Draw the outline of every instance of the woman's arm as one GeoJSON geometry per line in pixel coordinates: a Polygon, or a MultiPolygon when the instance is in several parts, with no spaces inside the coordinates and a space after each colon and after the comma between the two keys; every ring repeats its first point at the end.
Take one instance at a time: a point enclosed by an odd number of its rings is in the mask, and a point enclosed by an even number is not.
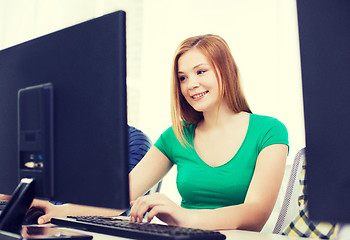
{"type": "Polygon", "coordinates": [[[86,206],[74,204],[70,204],[56,205],[50,203],[49,201],[34,199],[33,204],[32,202],[32,207],[42,208],[46,214],[38,218],[38,224],[43,224],[48,222],[54,217],[80,216],[117,216],[124,212],[121,210],[103,208],[86,206]]]}
{"type": "Polygon", "coordinates": [[[161,220],[169,224],[178,225],[184,227],[189,227],[213,230],[230,229],[243,229],[256,231],[260,231],[268,219],[272,211],[277,198],[283,177],[288,149],[287,145],[278,144],[269,146],[262,150],[258,157],[255,170],[244,203],[239,205],[231,206],[210,210],[206,209],[200,210],[190,210],[182,208],[174,203],[162,194],[157,194],[140,198],[132,203],[133,207],[130,213],[133,221],[140,221],[144,213],[148,212],[149,222],[155,215],[161,220]]]}
{"type": "Polygon", "coordinates": [[[159,150],[153,145],[144,157],[135,167],[129,174],[130,188],[130,200],[132,201],[143,195],[151,188],[161,180],[169,171],[173,165],[173,163],[159,150]]]}
{"type": "Polygon", "coordinates": [[[258,231],[262,229],[269,217],[273,209],[278,196],[284,173],[288,149],[287,145],[278,144],[269,146],[262,150],[258,157],[255,170],[244,203],[240,205],[226,207],[213,210],[199,210],[195,217],[193,227],[199,227],[207,229],[240,229],[258,231]]]}
{"type": "MultiPolygon", "coordinates": [[[[133,200],[144,194],[153,186],[160,181],[173,165],[165,156],[163,153],[153,146],[139,163],[134,168],[129,175],[130,187],[130,199],[133,200]]],[[[65,217],[69,215],[74,216],[90,215],[109,216],[118,216],[124,211],[120,210],[85,206],[74,204],[53,205],[47,201],[38,200],[34,200],[32,206],[41,208],[45,211],[45,215],[41,216],[38,220],[39,225],[40,224],[48,222],[53,217],[65,217]]]]}

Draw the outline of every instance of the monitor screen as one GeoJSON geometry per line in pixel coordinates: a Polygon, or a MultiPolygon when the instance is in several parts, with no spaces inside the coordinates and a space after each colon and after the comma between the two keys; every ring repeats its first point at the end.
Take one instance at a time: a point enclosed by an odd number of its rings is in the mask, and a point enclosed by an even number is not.
{"type": "MultiPolygon", "coordinates": [[[[47,195],[37,186],[35,197],[45,197],[56,201],[111,208],[122,209],[129,207],[128,153],[127,103],[126,98],[126,55],[125,12],[117,11],[29,41],[0,51],[0,193],[11,194],[19,182],[20,153],[19,148],[26,146],[17,140],[21,130],[18,126],[19,121],[24,126],[30,126],[35,130],[24,134],[24,141],[29,143],[41,137],[42,132],[37,131],[36,116],[42,111],[35,108],[35,102],[40,102],[30,93],[18,91],[36,88],[42,86],[49,86],[52,116],[51,122],[52,126],[52,144],[43,139],[39,140],[48,146],[52,145],[52,179],[52,191],[47,195]],[[18,119],[18,113],[31,119],[31,125],[18,119]]],[[[32,169],[36,163],[26,162],[25,166],[32,169]]],[[[28,158],[34,158],[36,154],[29,154],[28,158]]],[[[37,157],[41,159],[42,155],[38,153],[37,157]]]]}
{"type": "Polygon", "coordinates": [[[332,222],[350,222],[350,157],[349,153],[350,143],[349,139],[350,133],[350,30],[350,1],[310,0],[297,0],[300,44],[303,89],[306,143],[306,176],[308,189],[310,217],[312,220],[332,222]]]}

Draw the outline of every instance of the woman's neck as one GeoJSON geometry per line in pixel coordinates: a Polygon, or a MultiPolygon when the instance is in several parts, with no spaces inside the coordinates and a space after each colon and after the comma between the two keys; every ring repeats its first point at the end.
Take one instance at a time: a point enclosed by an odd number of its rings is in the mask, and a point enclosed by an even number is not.
{"type": "Polygon", "coordinates": [[[204,112],[203,113],[204,118],[201,122],[202,127],[208,130],[212,130],[221,128],[225,128],[226,124],[231,124],[233,120],[237,118],[240,114],[241,113],[236,113],[231,109],[227,106],[227,104],[222,103],[218,109],[212,111],[204,112]]]}

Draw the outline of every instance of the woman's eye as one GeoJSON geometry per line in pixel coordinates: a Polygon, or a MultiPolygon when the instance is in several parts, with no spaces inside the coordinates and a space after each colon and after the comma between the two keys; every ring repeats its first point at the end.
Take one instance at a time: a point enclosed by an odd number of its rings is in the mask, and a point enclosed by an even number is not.
{"type": "Polygon", "coordinates": [[[206,70],[198,70],[197,73],[198,75],[202,74],[206,72],[206,70]]]}
{"type": "Polygon", "coordinates": [[[184,76],[179,76],[178,78],[181,83],[183,81],[187,78],[184,76]]]}

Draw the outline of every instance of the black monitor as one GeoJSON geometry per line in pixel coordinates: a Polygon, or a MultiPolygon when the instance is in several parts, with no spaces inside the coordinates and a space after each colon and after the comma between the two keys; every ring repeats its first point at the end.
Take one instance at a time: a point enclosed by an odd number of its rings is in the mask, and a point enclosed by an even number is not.
{"type": "Polygon", "coordinates": [[[306,144],[306,175],[308,187],[310,218],[319,221],[350,223],[350,217],[350,137],[350,40],[350,1],[342,0],[298,0],[297,4],[299,27],[301,59],[304,105],[306,144]]]}
{"type": "Polygon", "coordinates": [[[119,209],[126,209],[129,205],[128,156],[128,145],[126,75],[126,45],[125,12],[119,11],[67,28],[0,51],[0,193],[12,194],[21,178],[34,179],[35,187],[34,196],[56,201],[119,209]]]}

